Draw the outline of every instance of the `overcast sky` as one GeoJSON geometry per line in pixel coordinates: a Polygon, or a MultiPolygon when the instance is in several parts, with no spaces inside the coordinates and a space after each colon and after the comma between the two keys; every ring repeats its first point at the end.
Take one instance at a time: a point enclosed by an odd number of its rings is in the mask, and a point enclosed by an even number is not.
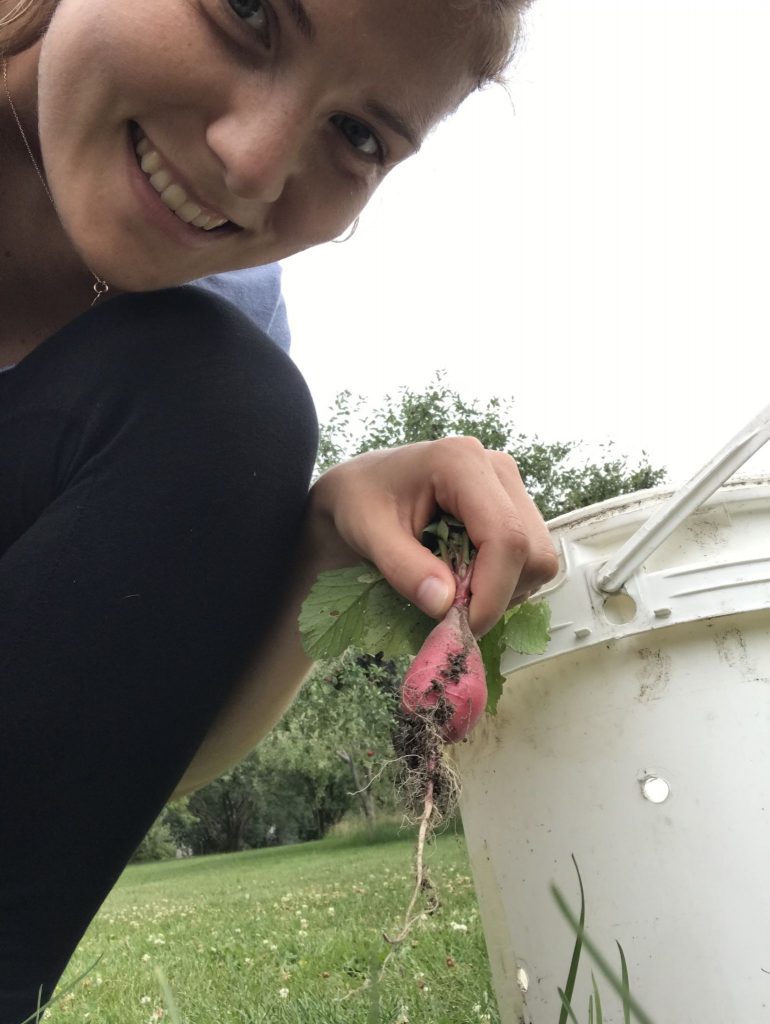
{"type": "MultiPolygon", "coordinates": [[[[588,456],[613,439],[618,454],[648,454],[653,464],[666,466],[675,485],[693,474],[754,414],[770,402],[769,262],[770,230],[770,163],[768,135],[770,3],[756,0],[534,0],[523,48],[511,75],[510,94],[496,87],[472,98],[426,142],[421,153],[391,174],[364,213],[354,239],[293,257],[284,264],[285,291],[293,335],[293,356],[308,380],[322,420],[336,392],[347,387],[377,403],[404,384],[421,389],[440,367],[465,398],[512,397],[519,430],[544,440],[583,440],[588,456]]],[[[769,445],[740,472],[770,472],[769,445]]]]}

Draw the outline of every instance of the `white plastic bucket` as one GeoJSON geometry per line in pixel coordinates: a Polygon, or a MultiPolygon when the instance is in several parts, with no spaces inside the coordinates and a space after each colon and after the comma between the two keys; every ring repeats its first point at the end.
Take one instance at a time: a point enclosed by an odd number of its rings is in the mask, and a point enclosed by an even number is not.
{"type": "MultiPolygon", "coordinates": [[[[576,935],[550,892],[555,883],[577,915],[581,900],[573,854],[585,886],[585,932],[620,974],[619,941],[627,960],[631,992],[656,1024],[759,1024],[770,1020],[770,477],[736,482],[713,493],[729,468],[721,454],[679,493],[658,489],[612,500],[563,516],[549,524],[562,561],[561,573],[543,594],[552,608],[552,640],[543,656],[511,656],[504,665],[507,677],[496,717],[485,716],[468,742],[455,750],[463,782],[462,814],[502,1024],[558,1024],[576,935]],[[641,551],[642,536],[654,520],[664,524],[641,551]],[[630,570],[623,554],[635,545],[630,570]],[[714,496],[703,502],[704,487],[714,496]]],[[[584,948],[571,1001],[579,1024],[587,1024],[593,972],[602,998],[604,1024],[623,1022],[622,1004],[584,948]]]]}

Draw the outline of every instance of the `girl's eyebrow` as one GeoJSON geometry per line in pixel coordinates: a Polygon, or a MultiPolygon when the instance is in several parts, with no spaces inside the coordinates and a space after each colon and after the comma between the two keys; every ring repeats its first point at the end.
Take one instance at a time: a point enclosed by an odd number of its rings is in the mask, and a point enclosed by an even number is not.
{"type": "Polygon", "coordinates": [[[283,0],[283,1],[299,32],[309,40],[314,40],[316,32],[315,28],[301,0],[283,0]]]}

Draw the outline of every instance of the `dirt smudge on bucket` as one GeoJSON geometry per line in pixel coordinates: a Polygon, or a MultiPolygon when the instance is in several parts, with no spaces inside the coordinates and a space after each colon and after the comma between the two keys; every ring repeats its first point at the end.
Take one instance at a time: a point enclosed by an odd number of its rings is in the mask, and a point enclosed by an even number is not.
{"type": "Polygon", "coordinates": [[[637,654],[641,661],[640,669],[638,674],[639,684],[638,701],[643,702],[648,702],[659,698],[669,683],[671,676],[671,657],[659,649],[643,647],[638,650],[637,654]]]}
{"type": "Polygon", "coordinates": [[[737,671],[740,675],[742,681],[767,682],[766,678],[762,676],[759,672],[754,660],[749,653],[743,631],[737,627],[713,633],[713,640],[719,659],[728,667],[737,671]]]}

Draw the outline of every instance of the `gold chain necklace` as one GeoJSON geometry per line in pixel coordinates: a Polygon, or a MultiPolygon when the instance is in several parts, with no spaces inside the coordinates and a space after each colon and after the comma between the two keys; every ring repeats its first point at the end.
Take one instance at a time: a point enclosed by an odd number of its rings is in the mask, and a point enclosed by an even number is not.
{"type": "MultiPolygon", "coordinates": [[[[36,161],[9,91],[7,73],[7,61],[4,53],[1,54],[4,89],[14,118],[31,161],[39,179],[52,205],[56,209],[54,201],[43,175],[36,161]]],[[[89,268],[95,282],[93,286],[94,296],[91,306],[95,305],[98,300],[109,291],[109,285],[89,268]]]]}

